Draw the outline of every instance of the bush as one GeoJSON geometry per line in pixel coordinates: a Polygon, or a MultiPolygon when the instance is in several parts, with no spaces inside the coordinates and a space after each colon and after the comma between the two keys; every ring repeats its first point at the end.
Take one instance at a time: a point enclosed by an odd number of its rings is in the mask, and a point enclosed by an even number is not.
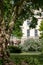
{"type": "Polygon", "coordinates": [[[24,44],[20,44],[19,46],[22,50],[22,51],[26,52],[33,51],[42,51],[42,44],[40,40],[41,39],[35,39],[31,38],[26,40],[25,39],[24,44]]]}
{"type": "Polygon", "coordinates": [[[2,65],[2,59],[0,59],[0,65],[2,65]]]}
{"type": "Polygon", "coordinates": [[[21,53],[21,49],[19,47],[15,46],[8,46],[8,48],[11,54],[12,53],[21,53]]]}

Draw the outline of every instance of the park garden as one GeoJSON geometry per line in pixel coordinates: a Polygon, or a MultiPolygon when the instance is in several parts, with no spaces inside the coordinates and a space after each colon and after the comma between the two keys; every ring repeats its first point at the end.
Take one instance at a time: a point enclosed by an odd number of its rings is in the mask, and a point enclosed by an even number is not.
{"type": "MultiPolygon", "coordinates": [[[[22,37],[22,32],[20,27],[23,23],[24,20],[25,22],[25,20],[30,18],[31,16],[32,18],[32,20],[30,24],[30,28],[32,28],[32,29],[36,27],[37,23],[37,18],[34,17],[34,10],[39,10],[41,7],[42,12],[43,10],[43,0],[38,1],[40,0],[0,0],[0,65],[43,65],[43,23],[41,23],[40,29],[41,33],[41,37],[40,35],[39,39],[33,39],[33,38],[25,40],[23,45],[21,44],[20,44],[16,46],[12,45],[12,47],[10,41],[11,34],[12,34],[17,37],[20,38],[22,37]],[[9,47],[8,45],[9,43],[9,47]]],[[[37,14],[39,15],[40,16],[41,16],[41,12],[37,14]]]]}

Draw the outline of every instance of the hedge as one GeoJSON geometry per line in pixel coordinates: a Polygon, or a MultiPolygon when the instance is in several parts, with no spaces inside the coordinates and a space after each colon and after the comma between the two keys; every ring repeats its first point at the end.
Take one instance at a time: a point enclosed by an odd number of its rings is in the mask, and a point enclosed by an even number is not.
{"type": "Polygon", "coordinates": [[[17,46],[8,46],[8,48],[11,54],[12,53],[21,53],[21,49],[17,46]]]}

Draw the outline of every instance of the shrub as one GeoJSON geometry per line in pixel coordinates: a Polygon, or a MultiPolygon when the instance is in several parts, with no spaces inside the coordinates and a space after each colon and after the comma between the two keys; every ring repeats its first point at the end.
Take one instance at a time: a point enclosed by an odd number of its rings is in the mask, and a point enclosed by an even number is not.
{"type": "Polygon", "coordinates": [[[0,57],[0,65],[2,65],[2,59],[0,57]]]}
{"type": "Polygon", "coordinates": [[[20,44],[19,46],[22,50],[23,51],[27,52],[30,51],[41,51],[42,49],[42,44],[40,40],[41,39],[35,39],[31,38],[26,40],[25,39],[24,44],[20,44]]]}
{"type": "Polygon", "coordinates": [[[21,53],[21,49],[17,46],[8,46],[9,51],[12,53],[21,53]]]}

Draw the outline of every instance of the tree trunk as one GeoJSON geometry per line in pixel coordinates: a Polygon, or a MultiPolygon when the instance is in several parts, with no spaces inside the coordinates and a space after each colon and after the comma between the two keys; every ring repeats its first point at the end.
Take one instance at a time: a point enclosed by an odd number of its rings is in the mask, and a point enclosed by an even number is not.
{"type": "Polygon", "coordinates": [[[7,50],[8,45],[10,37],[9,31],[11,30],[7,31],[6,32],[6,28],[5,23],[3,19],[4,10],[3,7],[4,7],[3,4],[3,0],[0,0],[0,58],[1,58],[3,62],[2,65],[14,65],[14,64],[9,57],[10,57],[10,56],[7,50]]]}
{"type": "Polygon", "coordinates": [[[1,35],[1,24],[3,20],[3,10],[2,6],[3,8],[3,4],[2,0],[0,0],[0,57],[2,57],[2,53],[3,47],[2,41],[3,39],[1,35]]]}

